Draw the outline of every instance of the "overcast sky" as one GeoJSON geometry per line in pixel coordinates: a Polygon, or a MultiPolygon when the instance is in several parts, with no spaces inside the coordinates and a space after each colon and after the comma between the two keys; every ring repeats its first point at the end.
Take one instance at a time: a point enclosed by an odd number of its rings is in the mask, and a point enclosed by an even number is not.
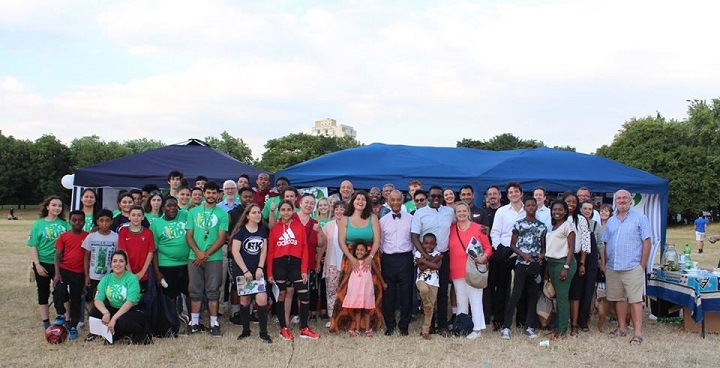
{"type": "Polygon", "coordinates": [[[67,144],[74,138],[94,134],[108,141],[148,137],[172,144],[192,137],[219,136],[223,129],[245,140],[259,158],[267,140],[298,132],[309,133],[314,121],[329,117],[356,129],[360,142],[439,146],[454,146],[461,138],[485,139],[508,132],[522,138],[543,140],[547,145],[570,145],[587,154],[610,142],[625,121],[659,112],[666,117],[684,119],[689,99],[720,98],[720,49],[715,44],[720,1],[644,1],[622,0],[582,1],[221,1],[108,1],[4,0],[0,4],[0,128],[4,135],[33,139],[50,132],[67,144]]]}

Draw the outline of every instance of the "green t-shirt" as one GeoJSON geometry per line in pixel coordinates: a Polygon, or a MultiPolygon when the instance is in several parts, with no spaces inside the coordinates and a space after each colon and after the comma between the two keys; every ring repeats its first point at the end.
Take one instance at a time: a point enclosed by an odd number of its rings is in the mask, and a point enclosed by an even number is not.
{"type": "Polygon", "coordinates": [[[151,226],[155,220],[159,218],[159,216],[154,215],[148,212],[147,211],[144,215],[144,216],[148,221],[151,226]]]}
{"type": "Polygon", "coordinates": [[[407,212],[411,212],[415,210],[416,210],[416,206],[414,202],[414,201],[411,200],[407,202],[404,205],[407,211],[407,212]]]}
{"type": "Polygon", "coordinates": [[[127,301],[137,304],[141,299],[139,282],[133,273],[126,271],[122,277],[118,278],[112,273],[105,275],[100,281],[98,285],[95,300],[103,301],[107,300],[111,306],[119,309],[127,301]]]}
{"type": "Polygon", "coordinates": [[[154,236],[154,240],[158,256],[158,265],[163,267],[180,266],[187,265],[190,249],[186,240],[186,225],[187,213],[179,211],[175,219],[167,221],[164,217],[156,218],[151,224],[150,228],[154,236]]]}
{"type": "Polygon", "coordinates": [[[87,232],[91,232],[92,228],[94,227],[93,218],[93,214],[85,214],[85,223],[83,227],[83,231],[87,232]]]}
{"type": "Polygon", "coordinates": [[[328,222],[332,220],[333,219],[320,219],[322,220],[317,220],[318,222],[318,226],[321,228],[323,228],[328,222]]]}
{"type": "Polygon", "coordinates": [[[122,211],[120,209],[116,209],[112,212],[113,214],[113,218],[117,217],[122,211]]]}
{"type": "Polygon", "coordinates": [[[274,196],[276,197],[271,197],[266,200],[264,207],[262,211],[262,218],[267,221],[269,221],[269,217],[271,205],[274,203],[276,208],[275,207],[274,215],[275,213],[275,218],[278,219],[278,206],[280,202],[280,197],[278,196],[274,196]]]}
{"type": "Polygon", "coordinates": [[[58,218],[52,221],[48,221],[44,218],[36,221],[31,228],[30,235],[27,241],[27,245],[33,247],[37,247],[38,257],[40,262],[45,263],[54,264],[55,252],[55,243],[60,234],[70,229],[70,225],[65,220],[58,218]]]}
{"type": "MultiPolygon", "coordinates": [[[[227,212],[216,206],[207,209],[204,205],[190,209],[187,219],[186,230],[193,230],[193,238],[198,248],[202,251],[206,251],[218,238],[219,231],[224,231],[227,233],[229,225],[229,220],[227,212]]],[[[208,257],[208,261],[222,261],[222,251],[217,251],[208,257]]],[[[194,252],[189,252],[189,259],[194,261],[195,257],[194,252]]]]}

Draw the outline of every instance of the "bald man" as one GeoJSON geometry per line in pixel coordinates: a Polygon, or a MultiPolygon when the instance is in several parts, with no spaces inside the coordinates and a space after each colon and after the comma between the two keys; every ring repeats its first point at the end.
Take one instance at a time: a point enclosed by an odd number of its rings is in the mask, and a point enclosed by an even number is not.
{"type": "MultiPolygon", "coordinates": [[[[645,272],[651,248],[651,229],[648,218],[642,213],[632,210],[632,195],[626,190],[620,190],[615,193],[614,198],[617,209],[615,215],[608,219],[602,238],[604,242],[607,300],[615,302],[617,316],[625,316],[629,305],[634,327],[633,334],[630,344],[639,344],[643,342],[642,330],[643,310],[642,299],[644,291],[645,272]]],[[[625,318],[617,318],[618,326],[614,336],[624,336],[628,332],[625,318]]]]}
{"type": "Polygon", "coordinates": [[[348,180],[344,180],[340,185],[339,189],[340,197],[341,200],[347,203],[349,203],[354,192],[353,184],[348,180]]]}

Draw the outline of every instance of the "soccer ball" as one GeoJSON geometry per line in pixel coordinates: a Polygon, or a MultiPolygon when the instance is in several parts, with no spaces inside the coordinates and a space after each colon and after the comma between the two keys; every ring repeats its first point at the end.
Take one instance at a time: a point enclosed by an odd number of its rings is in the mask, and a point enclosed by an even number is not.
{"type": "Polygon", "coordinates": [[[64,326],[60,325],[52,325],[45,330],[45,336],[47,341],[52,344],[58,344],[63,343],[67,339],[68,335],[68,330],[64,326]]]}

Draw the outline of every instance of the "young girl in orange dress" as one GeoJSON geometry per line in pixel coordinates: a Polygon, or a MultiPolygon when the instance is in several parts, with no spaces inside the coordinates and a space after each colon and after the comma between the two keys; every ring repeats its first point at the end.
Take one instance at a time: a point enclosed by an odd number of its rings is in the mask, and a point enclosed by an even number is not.
{"type": "MultiPolygon", "coordinates": [[[[357,260],[359,265],[354,270],[345,274],[347,285],[347,292],[341,306],[346,309],[350,309],[354,319],[356,328],[363,325],[368,327],[365,333],[365,337],[373,337],[373,331],[370,325],[370,312],[375,309],[376,305],[373,280],[372,279],[374,275],[379,278],[384,288],[388,287],[382,278],[380,270],[377,263],[366,257],[369,255],[369,246],[361,242],[358,242],[350,245],[350,251],[357,260]],[[362,319],[364,319],[364,324],[360,324],[362,319]]],[[[351,329],[349,333],[351,337],[357,337],[361,333],[356,329],[351,329]]]]}

